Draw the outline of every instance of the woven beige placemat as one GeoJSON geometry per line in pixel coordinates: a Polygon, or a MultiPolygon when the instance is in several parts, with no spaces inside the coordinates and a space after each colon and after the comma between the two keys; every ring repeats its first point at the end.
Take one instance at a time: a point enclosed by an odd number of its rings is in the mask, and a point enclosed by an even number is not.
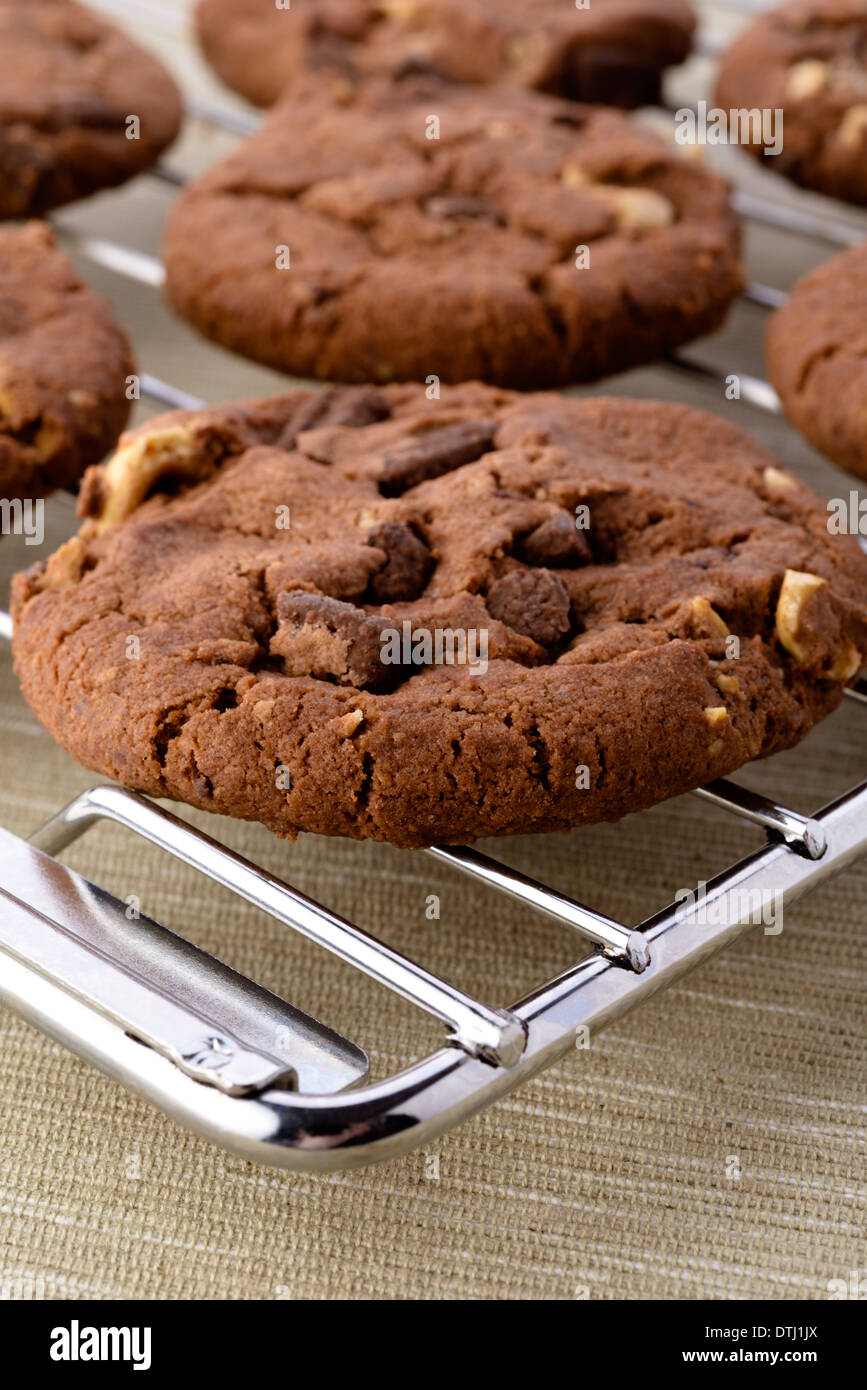
{"type": "MultiPolygon", "coordinates": [[[[828,1298],[830,1284],[864,1268],[864,1110],[867,860],[788,912],[780,936],[752,932],[731,950],[436,1146],[386,1166],[325,1177],[295,1176],[252,1167],[187,1134],[20,1022],[0,1010],[0,1294],[30,1289],[47,1298],[413,1299],[828,1298]]],[[[264,830],[184,812],[227,843],[491,1003],[504,1004],[569,964],[577,947],[569,935],[443,871],[422,855],[305,837],[294,846],[279,843],[264,830]],[[424,914],[431,892],[442,900],[438,922],[424,914]]],[[[431,1049],[441,1036],[430,1022],[223,892],[115,829],[98,829],[66,856],[76,867],[241,969],[368,1047],[378,1076],[431,1049]]],[[[509,862],[631,923],[757,844],[755,834],[690,798],[620,824],[495,846],[509,862]]],[[[93,779],[56,748],[23,706],[6,657],[0,652],[0,825],[25,834],[93,779]]],[[[112,296],[134,332],[144,366],[214,400],[270,389],[277,378],[202,345],[171,321],[154,296],[86,267],[89,278],[112,296]]],[[[742,780],[809,811],[867,773],[867,719],[849,704],[793,753],[745,773],[742,780]]],[[[851,484],[808,451],[787,427],[666,371],[620,378],[610,389],[689,400],[734,416],[829,497],[851,484]]],[[[65,215],[68,221],[154,249],[170,191],[146,181],[65,215]]],[[[753,272],[787,285],[822,249],[754,236],[749,249],[753,272]]],[[[760,372],[760,315],[743,308],[705,354],[760,372]]],[[[214,93],[185,48],[174,48],[171,0],[160,0],[134,31],[176,60],[188,86],[214,93]]],[[[70,499],[54,499],[44,548],[27,548],[15,537],[0,540],[1,583],[72,531],[70,499]]],[[[193,130],[175,160],[206,163],[223,139],[193,130]]],[[[700,64],[688,81],[705,81],[700,64]]]]}

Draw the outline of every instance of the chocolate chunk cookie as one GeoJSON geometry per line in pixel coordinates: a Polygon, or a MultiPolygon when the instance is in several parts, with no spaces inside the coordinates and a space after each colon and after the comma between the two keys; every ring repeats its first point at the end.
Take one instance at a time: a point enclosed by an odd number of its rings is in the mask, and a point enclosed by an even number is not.
{"type": "Polygon", "coordinates": [[[116,442],[127,421],[126,377],[135,370],[127,337],[115,319],[110,305],[87,288],[63,253],[56,248],[50,228],[35,221],[20,227],[0,227],[0,497],[8,500],[42,497],[56,487],[72,487],[87,466],[99,461],[116,442]]]}
{"type": "Polygon", "coordinates": [[[768,323],[765,342],[768,373],[791,420],[816,448],[850,471],[867,480],[867,242],[834,257],[800,281],[783,307],[774,313],[768,323]]]}
{"type": "Polygon", "coordinates": [[[207,57],[224,81],[258,105],[271,106],[291,84],[315,71],[347,86],[373,75],[399,75],[407,71],[426,71],[452,81],[479,83],[505,80],[583,101],[629,107],[658,102],[663,69],[688,57],[695,19],[686,0],[594,0],[580,9],[570,0],[384,0],[307,0],[279,10],[273,0],[199,0],[196,15],[199,35],[207,57]]]}
{"type": "Polygon", "coordinates": [[[862,0],[794,0],[756,19],[723,58],[717,86],[717,104],[724,109],[779,109],[783,111],[783,147],[779,155],[765,155],[762,145],[748,146],[752,153],[767,160],[768,166],[803,186],[857,204],[867,204],[867,7],[862,0]]]}
{"type": "Polygon", "coordinates": [[[344,381],[481,380],[521,388],[566,384],[635,366],[719,325],[741,284],[737,230],[725,181],[685,163],[670,147],[625,115],[506,87],[458,88],[416,78],[372,87],[340,103],[318,85],[276,107],[261,131],[205,175],[180,198],[170,219],[165,247],[170,302],[208,336],[243,354],[298,376],[344,381]]]}
{"type": "Polygon", "coordinates": [[[837,704],[867,650],[867,559],[850,537],[829,536],[823,503],[748,436],[717,418],[665,403],[510,394],[475,384],[446,390],[438,402],[411,385],[359,392],[296,393],[266,402],[168,415],[127,436],[106,468],[90,470],[81,493],[81,531],[50,559],[14,581],[15,659],[25,696],[52,734],[84,764],[142,791],[261,822],[283,837],[305,830],[416,845],[570,827],[639,810],[795,743],[837,704]],[[422,444],[427,465],[396,482],[387,461],[422,444]],[[477,440],[476,458],[454,450],[455,433],[477,440]],[[566,528],[581,532],[578,546],[564,544],[566,528]]]}
{"type": "Polygon", "coordinates": [[[158,62],[107,22],[71,0],[0,0],[0,217],[17,218],[45,211],[124,181],[152,165],[178,133],[181,117],[180,96],[171,78],[158,62]]]}

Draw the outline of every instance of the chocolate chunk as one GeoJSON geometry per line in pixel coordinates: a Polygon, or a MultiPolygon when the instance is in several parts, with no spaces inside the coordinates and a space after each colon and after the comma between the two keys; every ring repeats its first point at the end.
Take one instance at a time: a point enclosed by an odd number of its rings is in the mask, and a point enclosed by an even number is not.
{"type": "Polygon", "coordinates": [[[394,624],[387,619],[369,615],[353,605],[302,590],[294,590],[279,595],[277,602],[278,629],[271,643],[271,651],[283,658],[287,675],[334,679],[340,684],[375,690],[386,689],[400,678],[402,667],[383,663],[382,633],[393,631],[394,624]]]}
{"type": "Polygon", "coordinates": [[[432,95],[437,95],[442,88],[443,76],[433,56],[420,53],[411,53],[396,60],[393,75],[393,86],[396,91],[401,89],[410,90],[413,97],[424,98],[430,91],[432,95]]]}
{"type": "Polygon", "coordinates": [[[104,479],[104,468],[93,466],[84,473],[78,494],[77,509],[77,514],[80,518],[97,517],[102,513],[108,499],[108,491],[104,479]]]}
{"type": "Polygon", "coordinates": [[[389,418],[390,409],[382,393],[371,386],[328,388],[316,393],[301,407],[276,441],[276,447],[287,449],[293,448],[299,435],[315,427],[361,427],[389,418]]]}
{"type": "Polygon", "coordinates": [[[544,646],[550,646],[566,635],[570,627],[570,601],[568,593],[558,576],[545,569],[511,571],[492,585],[487,597],[487,607],[492,617],[544,646]]]}
{"type": "Polygon", "coordinates": [[[49,128],[56,131],[68,130],[72,126],[87,128],[115,130],[123,127],[124,117],[115,104],[96,93],[59,93],[52,102],[46,121],[49,128]]]}
{"type": "Polygon", "coordinates": [[[432,197],[425,204],[425,212],[430,216],[439,220],[458,218],[466,218],[486,220],[499,225],[505,225],[505,219],[500,211],[486,199],[469,195],[452,194],[432,197]]]}
{"type": "Polygon", "coordinates": [[[385,566],[372,577],[369,588],[372,599],[379,604],[415,600],[423,591],[434,565],[434,560],[427,546],[406,524],[395,522],[385,522],[373,527],[367,539],[367,544],[385,552],[387,558],[385,566]]]}
{"type": "Polygon", "coordinates": [[[314,25],[307,56],[310,69],[314,72],[329,72],[338,74],[349,82],[357,81],[359,74],[357,66],[352,60],[345,44],[338,35],[331,35],[327,33],[317,32],[318,25],[314,25]]]}
{"type": "Polygon", "coordinates": [[[466,421],[428,431],[412,438],[402,445],[386,451],[384,458],[384,467],[380,482],[380,491],[387,496],[398,495],[421,483],[441,476],[477,459],[493,447],[496,427],[492,421],[466,421]]]}
{"type": "Polygon", "coordinates": [[[661,72],[655,59],[648,53],[644,58],[634,44],[612,42],[601,45],[576,46],[568,66],[569,95],[574,100],[582,103],[624,107],[660,105],[661,72]]]}
{"type": "Polygon", "coordinates": [[[550,565],[556,567],[578,566],[589,563],[593,558],[585,533],[577,529],[571,517],[564,514],[548,519],[523,538],[517,549],[517,554],[525,563],[535,566],[550,565]]]}

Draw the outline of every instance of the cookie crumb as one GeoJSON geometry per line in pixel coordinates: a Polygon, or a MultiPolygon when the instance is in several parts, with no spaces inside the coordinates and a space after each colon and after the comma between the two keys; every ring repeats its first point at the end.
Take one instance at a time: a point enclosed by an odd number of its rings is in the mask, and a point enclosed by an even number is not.
{"type": "Polygon", "coordinates": [[[342,740],[350,738],[355,734],[364,721],[364,714],[361,709],[356,708],[343,716],[338,723],[338,737],[342,740]]]}

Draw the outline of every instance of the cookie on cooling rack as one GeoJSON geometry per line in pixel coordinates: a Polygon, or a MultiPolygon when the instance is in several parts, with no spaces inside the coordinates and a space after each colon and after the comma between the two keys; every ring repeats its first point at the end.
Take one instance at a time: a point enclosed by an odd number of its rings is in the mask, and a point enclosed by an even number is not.
{"type": "Polygon", "coordinates": [[[0,217],[19,218],[40,213],[122,182],[148,168],[177,135],[181,118],[181,100],[174,83],[159,63],[113,26],[72,0],[0,0],[0,217]]]}
{"type": "Polygon", "coordinates": [[[815,447],[846,469],[867,480],[867,266],[867,242],[839,254],[800,280],[784,305],[769,319],[765,342],[768,373],[791,420],[815,447]]]}
{"type": "MultiPolygon", "coordinates": [[[[722,63],[717,86],[717,102],[721,108],[783,109],[783,151],[767,158],[768,166],[804,187],[858,204],[867,204],[867,4],[862,0],[794,0],[756,19],[727,52],[722,63]]],[[[763,146],[755,145],[750,151],[763,158],[763,146]]]]}
{"type": "Polygon", "coordinates": [[[687,163],[669,146],[624,114],[506,87],[466,88],[412,78],[400,84],[378,84],[340,103],[317,85],[276,107],[261,130],[180,196],[169,222],[165,245],[169,302],[205,334],[233,350],[298,376],[353,382],[438,378],[453,382],[474,379],[520,388],[567,384],[634,366],[719,326],[741,284],[737,227],[724,181],[687,163]]]}
{"type": "Polygon", "coordinates": [[[127,421],[126,377],[135,370],[129,343],[109,304],[84,285],[66,256],[55,246],[52,232],[44,223],[34,222],[18,227],[0,226],[0,496],[6,499],[40,498],[57,487],[73,487],[86,467],[98,461],[114,446],[127,421]]]}
{"type": "Polygon", "coordinates": [[[596,0],[580,9],[569,0],[382,0],[309,0],[279,9],[272,0],[200,0],[196,12],[197,28],[206,56],[225,82],[256,104],[270,106],[296,79],[315,73],[350,86],[371,75],[395,75],[422,70],[453,81],[479,83],[506,80],[584,101],[631,107],[659,101],[662,71],[689,56],[695,19],[686,0],[596,0]]]}
{"type": "Polygon", "coordinates": [[[569,827],[621,817],[794,744],[839,703],[867,648],[867,559],[850,537],[829,536],[824,504],[750,437],[718,418],[667,403],[513,394],[470,383],[429,401],[423,386],[341,388],[166,416],[127,436],[108,466],[88,473],[81,493],[82,528],[47,562],[16,578],[13,598],[16,666],[27,700],[54,737],[85,765],[142,791],[259,822],[285,837],[302,830],[415,845],[569,827]]]}

